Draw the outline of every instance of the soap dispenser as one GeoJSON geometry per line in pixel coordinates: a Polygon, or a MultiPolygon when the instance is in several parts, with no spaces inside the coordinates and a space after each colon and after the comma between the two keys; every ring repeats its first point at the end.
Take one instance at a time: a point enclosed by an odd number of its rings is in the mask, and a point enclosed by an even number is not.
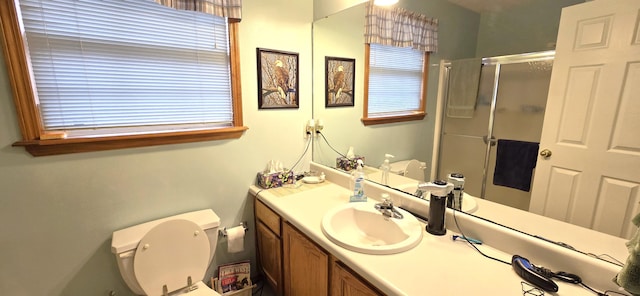
{"type": "Polygon", "coordinates": [[[390,158],[393,158],[394,156],[390,154],[385,154],[385,159],[383,163],[380,168],[381,168],[382,172],[382,178],[381,183],[384,185],[388,185],[389,173],[391,169],[390,160],[390,158]]]}
{"type": "Polygon", "coordinates": [[[364,186],[365,176],[363,168],[363,162],[360,158],[356,162],[356,169],[352,172],[351,181],[351,191],[350,202],[361,202],[368,201],[364,191],[364,186]]]}
{"type": "Polygon", "coordinates": [[[430,191],[429,210],[429,215],[426,230],[431,234],[438,235],[442,235],[446,234],[445,221],[445,213],[448,194],[453,190],[453,184],[440,180],[438,180],[433,182],[425,183],[419,185],[421,190],[430,191]]]}

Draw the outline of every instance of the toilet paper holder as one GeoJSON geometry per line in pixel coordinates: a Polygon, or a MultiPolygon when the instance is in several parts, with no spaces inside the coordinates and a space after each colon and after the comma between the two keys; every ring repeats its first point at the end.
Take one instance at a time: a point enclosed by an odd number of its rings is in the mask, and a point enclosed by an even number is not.
{"type": "MultiPolygon", "coordinates": [[[[227,237],[227,227],[223,227],[223,228],[219,230],[219,235],[223,237],[227,237]]],[[[244,222],[240,222],[240,227],[241,225],[246,233],[248,230],[247,223],[246,221],[242,221],[244,222]]]]}

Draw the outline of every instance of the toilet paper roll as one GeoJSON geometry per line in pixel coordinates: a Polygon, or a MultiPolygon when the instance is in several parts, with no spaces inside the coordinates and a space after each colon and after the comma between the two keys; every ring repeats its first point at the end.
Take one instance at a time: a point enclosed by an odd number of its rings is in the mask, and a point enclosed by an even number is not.
{"type": "Polygon", "coordinates": [[[235,253],[239,252],[244,251],[244,244],[245,230],[243,226],[238,226],[225,230],[227,231],[227,235],[228,253],[235,253]]]}

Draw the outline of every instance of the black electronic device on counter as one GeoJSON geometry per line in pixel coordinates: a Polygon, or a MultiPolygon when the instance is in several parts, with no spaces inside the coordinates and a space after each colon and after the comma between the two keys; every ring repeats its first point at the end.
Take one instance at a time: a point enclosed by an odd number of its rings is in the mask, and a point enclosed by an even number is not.
{"type": "Polygon", "coordinates": [[[445,221],[445,213],[448,194],[453,190],[453,184],[440,180],[427,183],[418,187],[422,190],[430,191],[429,206],[429,215],[426,229],[428,233],[435,235],[442,235],[446,234],[445,221]]]}
{"type": "Polygon", "coordinates": [[[512,266],[515,272],[522,278],[528,282],[541,289],[548,292],[557,292],[559,288],[555,282],[550,278],[544,275],[541,271],[541,269],[530,263],[528,259],[517,255],[512,256],[512,266]]]}

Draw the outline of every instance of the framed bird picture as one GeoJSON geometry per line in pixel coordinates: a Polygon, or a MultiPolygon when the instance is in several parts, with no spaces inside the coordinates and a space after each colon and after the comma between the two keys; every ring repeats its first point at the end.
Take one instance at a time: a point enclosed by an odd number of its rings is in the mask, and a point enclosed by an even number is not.
{"type": "Polygon", "coordinates": [[[326,56],[325,58],[326,94],[325,107],[354,106],[355,74],[355,59],[332,57],[326,56]]]}
{"type": "Polygon", "coordinates": [[[296,53],[259,48],[257,48],[258,97],[258,103],[259,109],[288,108],[299,108],[299,91],[298,84],[299,80],[298,59],[298,53],[296,53]]]}

